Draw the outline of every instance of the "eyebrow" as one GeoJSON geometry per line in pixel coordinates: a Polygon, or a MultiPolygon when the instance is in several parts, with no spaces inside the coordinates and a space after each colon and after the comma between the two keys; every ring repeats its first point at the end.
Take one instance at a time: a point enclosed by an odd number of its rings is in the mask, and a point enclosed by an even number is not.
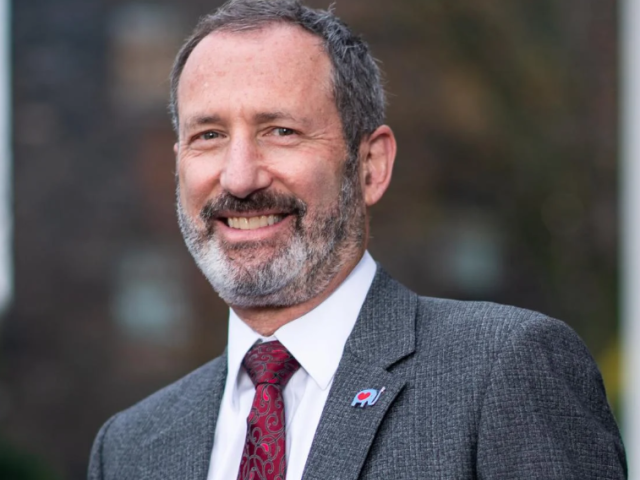
{"type": "Polygon", "coordinates": [[[222,119],[219,115],[215,114],[210,115],[202,115],[194,117],[185,122],[184,129],[187,131],[194,129],[196,127],[220,123],[222,119]]]}
{"type": "MultiPolygon", "coordinates": [[[[254,115],[254,121],[259,124],[263,123],[267,123],[280,120],[287,120],[306,125],[309,123],[308,119],[296,117],[284,111],[275,111],[271,112],[260,112],[254,115]]],[[[198,115],[188,120],[184,123],[184,130],[189,131],[199,127],[223,123],[223,120],[221,116],[217,114],[207,114],[205,115],[198,115]]]]}
{"type": "Polygon", "coordinates": [[[297,122],[301,122],[302,120],[298,118],[293,116],[288,113],[280,111],[276,111],[272,112],[263,112],[259,113],[254,116],[254,120],[258,123],[266,123],[279,120],[288,120],[297,122]]]}

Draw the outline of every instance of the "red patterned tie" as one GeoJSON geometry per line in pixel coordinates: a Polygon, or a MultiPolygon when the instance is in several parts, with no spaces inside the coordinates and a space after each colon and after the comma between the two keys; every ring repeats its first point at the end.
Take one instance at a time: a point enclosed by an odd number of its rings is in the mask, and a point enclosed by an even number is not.
{"type": "Polygon", "coordinates": [[[286,457],[284,402],[282,392],[290,378],[298,369],[300,365],[278,341],[256,344],[244,358],[243,365],[256,387],[255,397],[247,421],[247,434],[239,473],[238,480],[286,480],[286,457]]]}

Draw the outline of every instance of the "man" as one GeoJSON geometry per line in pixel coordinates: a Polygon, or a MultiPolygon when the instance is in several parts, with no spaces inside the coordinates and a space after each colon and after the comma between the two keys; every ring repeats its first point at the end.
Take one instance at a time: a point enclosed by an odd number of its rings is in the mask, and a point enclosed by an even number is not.
{"type": "Polygon", "coordinates": [[[178,216],[186,244],[206,277],[230,307],[229,344],[224,355],[109,420],[98,434],[91,457],[90,479],[241,479],[318,479],[625,478],[626,470],[623,447],[596,366],[581,341],[566,325],[536,313],[499,305],[420,298],[393,280],[367,254],[368,208],[380,200],[389,183],[397,146],[391,129],[384,124],[384,97],[377,68],[365,45],[330,12],[312,10],[288,0],[236,0],[203,19],[177,56],[172,75],[172,110],[177,134],[178,216]]]}

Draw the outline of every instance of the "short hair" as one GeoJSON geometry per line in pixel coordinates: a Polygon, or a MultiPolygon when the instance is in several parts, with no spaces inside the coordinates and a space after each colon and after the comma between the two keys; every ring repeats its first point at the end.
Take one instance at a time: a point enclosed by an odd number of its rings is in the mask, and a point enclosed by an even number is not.
{"type": "Polygon", "coordinates": [[[385,94],[378,65],[371,55],[367,44],[333,13],[332,9],[318,10],[307,7],[296,0],[230,0],[215,12],[201,18],[191,35],[182,46],[175,60],[170,77],[170,112],[175,131],[179,134],[179,123],[177,99],[177,92],[181,74],[192,51],[205,37],[216,31],[241,32],[260,28],[270,24],[286,23],[298,26],[322,39],[324,48],[332,63],[332,83],[334,99],[341,119],[344,138],[351,155],[356,155],[361,141],[384,123],[385,111],[385,94]]]}

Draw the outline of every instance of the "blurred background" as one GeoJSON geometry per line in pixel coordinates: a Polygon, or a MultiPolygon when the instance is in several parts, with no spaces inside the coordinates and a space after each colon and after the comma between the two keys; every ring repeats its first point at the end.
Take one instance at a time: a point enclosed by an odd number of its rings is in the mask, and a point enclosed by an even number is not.
{"type": "MultiPolygon", "coordinates": [[[[6,22],[10,27],[11,114],[10,213],[12,228],[7,299],[0,321],[0,479],[85,479],[90,446],[98,429],[107,418],[221,353],[226,343],[227,310],[194,265],[180,237],[174,214],[174,137],[166,111],[169,72],[174,55],[198,18],[223,3],[212,0],[13,0],[6,22]]],[[[603,372],[610,401],[622,426],[620,365],[619,252],[619,2],[612,0],[337,0],[335,11],[369,42],[384,71],[389,95],[388,121],[399,138],[399,155],[390,191],[373,212],[371,252],[397,279],[423,295],[490,300],[540,311],[568,322],[584,339],[603,372]]],[[[308,1],[314,7],[328,7],[329,1],[308,1]]]]}

